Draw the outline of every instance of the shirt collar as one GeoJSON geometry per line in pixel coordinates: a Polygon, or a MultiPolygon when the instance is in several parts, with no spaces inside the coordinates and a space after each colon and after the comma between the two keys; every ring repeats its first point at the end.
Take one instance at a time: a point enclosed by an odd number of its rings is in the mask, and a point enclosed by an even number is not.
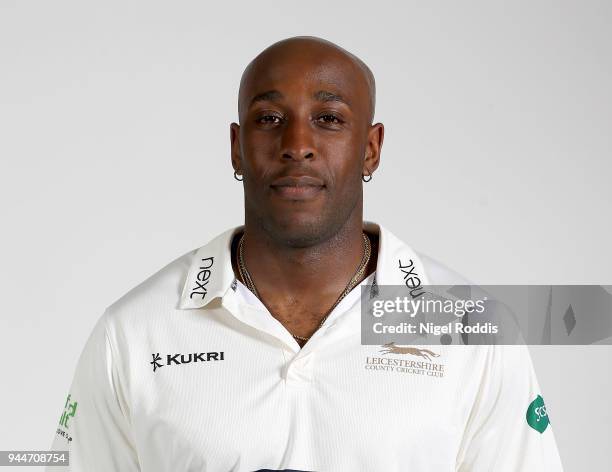
{"type": "MultiPolygon", "coordinates": [[[[244,230],[244,224],[227,230],[217,236],[208,243],[196,250],[186,276],[178,307],[182,309],[191,309],[204,307],[214,299],[218,297],[223,297],[230,288],[235,289],[236,282],[231,259],[231,243],[234,235],[244,230]]],[[[421,259],[415,251],[380,224],[368,221],[364,221],[363,227],[366,232],[379,233],[378,257],[375,278],[375,285],[400,285],[404,284],[413,289],[429,284],[429,279],[426,274],[421,259]]]]}

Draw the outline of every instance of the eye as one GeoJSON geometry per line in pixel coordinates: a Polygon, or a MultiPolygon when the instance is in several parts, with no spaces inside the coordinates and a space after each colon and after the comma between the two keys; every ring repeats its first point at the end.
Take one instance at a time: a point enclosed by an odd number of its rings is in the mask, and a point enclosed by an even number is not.
{"type": "Polygon", "coordinates": [[[256,121],[257,123],[264,124],[279,124],[282,119],[281,117],[274,115],[266,115],[259,117],[256,121]],[[279,121],[274,121],[274,120],[278,120],[279,121]]]}
{"type": "Polygon", "coordinates": [[[343,123],[341,119],[335,115],[331,114],[325,114],[318,117],[319,121],[320,120],[322,119],[324,123],[329,124],[338,124],[343,123]]]}

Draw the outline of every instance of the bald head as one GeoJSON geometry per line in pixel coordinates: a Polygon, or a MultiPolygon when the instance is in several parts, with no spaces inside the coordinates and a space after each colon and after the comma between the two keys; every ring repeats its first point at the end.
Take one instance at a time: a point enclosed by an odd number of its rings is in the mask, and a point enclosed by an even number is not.
{"type": "MultiPolygon", "coordinates": [[[[368,123],[372,124],[375,108],[375,79],[369,67],[359,58],[337,45],[324,39],[312,36],[296,36],[279,41],[266,48],[249,63],[243,72],[240,83],[238,102],[238,111],[240,120],[252,101],[256,97],[263,85],[278,80],[282,80],[283,68],[299,67],[305,75],[315,74],[340,86],[349,84],[352,90],[348,91],[345,95],[356,94],[360,96],[361,101],[365,101],[366,107],[362,110],[368,123]],[[339,75],[344,77],[339,81],[339,75]]],[[[342,98],[346,98],[339,94],[335,94],[342,98]]]]}

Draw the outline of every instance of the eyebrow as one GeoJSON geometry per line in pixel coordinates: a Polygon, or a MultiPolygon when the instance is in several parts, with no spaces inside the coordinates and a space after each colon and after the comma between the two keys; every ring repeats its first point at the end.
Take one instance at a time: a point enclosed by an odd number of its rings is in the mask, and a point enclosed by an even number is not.
{"type": "MultiPolygon", "coordinates": [[[[344,97],[338,94],[323,90],[319,90],[313,94],[313,99],[323,102],[327,102],[336,101],[344,103],[350,107],[350,102],[344,97]]],[[[277,90],[270,90],[265,92],[257,94],[252,98],[250,102],[249,107],[253,106],[255,103],[265,101],[280,101],[283,97],[282,93],[277,90]]]]}
{"type": "Polygon", "coordinates": [[[319,90],[321,91],[316,92],[313,96],[316,100],[324,102],[336,101],[341,102],[345,104],[350,107],[350,102],[344,97],[338,94],[330,92],[323,90],[319,90]]]}
{"type": "Polygon", "coordinates": [[[257,102],[266,101],[278,101],[282,99],[283,95],[279,91],[275,90],[270,90],[265,92],[258,94],[253,97],[250,102],[249,107],[253,105],[257,102]]]}

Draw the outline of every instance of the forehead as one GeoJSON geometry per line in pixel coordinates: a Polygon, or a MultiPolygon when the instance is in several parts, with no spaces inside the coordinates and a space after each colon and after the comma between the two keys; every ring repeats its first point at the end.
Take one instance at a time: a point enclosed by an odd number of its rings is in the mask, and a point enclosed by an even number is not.
{"type": "Polygon", "coordinates": [[[255,59],[246,70],[241,85],[239,100],[241,110],[247,110],[251,101],[256,96],[271,90],[276,90],[286,97],[296,97],[300,99],[313,98],[316,92],[323,91],[334,93],[340,95],[348,101],[352,109],[356,112],[364,111],[364,106],[369,99],[367,82],[361,69],[352,59],[336,51],[306,50],[284,50],[271,53],[255,59]]]}

